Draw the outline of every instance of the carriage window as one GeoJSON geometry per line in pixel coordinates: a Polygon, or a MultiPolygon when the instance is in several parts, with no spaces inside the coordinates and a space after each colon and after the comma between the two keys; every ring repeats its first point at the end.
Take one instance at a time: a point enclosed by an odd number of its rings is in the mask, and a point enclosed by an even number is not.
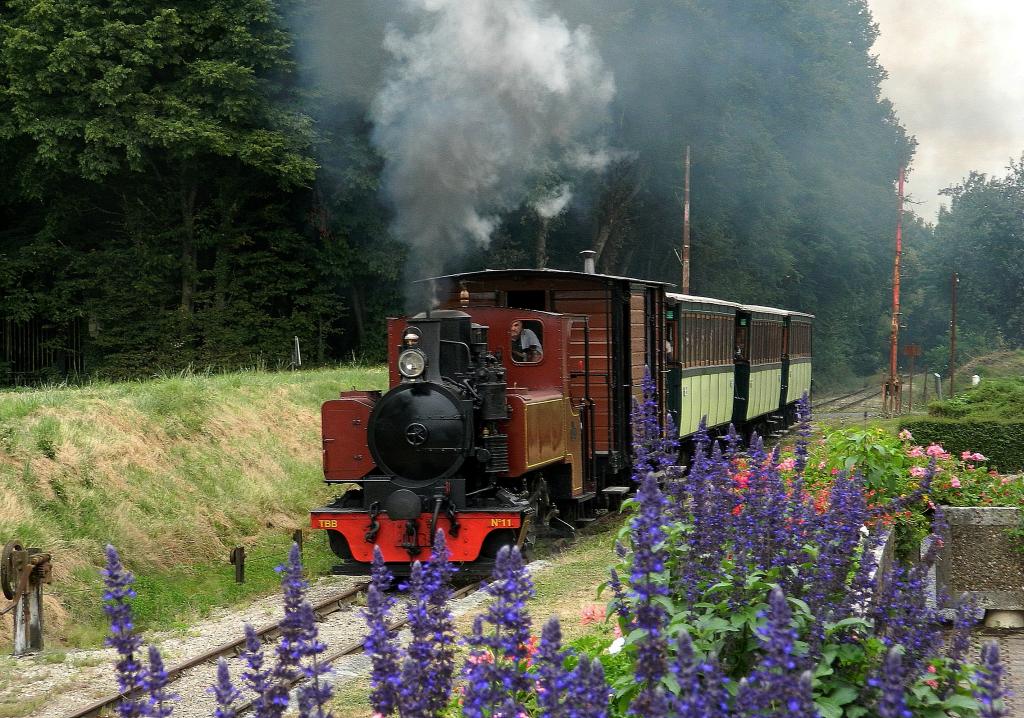
{"type": "Polygon", "coordinates": [[[522,364],[539,363],[543,356],[543,327],[540,321],[532,320],[516,320],[511,323],[510,332],[511,353],[513,361],[522,364]]]}

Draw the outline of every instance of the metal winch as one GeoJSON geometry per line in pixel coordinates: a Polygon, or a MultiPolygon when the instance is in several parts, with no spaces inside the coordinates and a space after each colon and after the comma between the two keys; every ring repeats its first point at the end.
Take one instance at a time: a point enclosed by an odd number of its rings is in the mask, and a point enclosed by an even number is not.
{"type": "Polygon", "coordinates": [[[17,656],[43,650],[43,614],[42,585],[51,583],[51,555],[36,548],[24,548],[21,541],[11,539],[3,548],[0,558],[0,589],[11,604],[0,608],[0,615],[14,611],[14,655],[17,656]]]}

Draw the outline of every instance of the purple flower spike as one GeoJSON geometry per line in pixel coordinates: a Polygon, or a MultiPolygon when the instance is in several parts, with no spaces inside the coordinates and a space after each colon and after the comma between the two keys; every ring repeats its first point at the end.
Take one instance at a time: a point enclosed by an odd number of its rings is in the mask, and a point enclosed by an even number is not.
{"type": "Polygon", "coordinates": [[[979,669],[976,674],[977,689],[974,695],[981,705],[980,718],[1001,718],[1007,715],[1004,698],[1004,692],[1000,684],[1004,668],[1000,661],[998,644],[994,641],[990,641],[983,646],[981,651],[979,669]]]}
{"type": "Polygon", "coordinates": [[[413,565],[410,582],[411,602],[408,611],[408,621],[412,636],[406,652],[407,658],[403,663],[399,694],[400,711],[403,716],[428,718],[438,714],[447,704],[453,682],[455,633],[453,616],[446,606],[451,595],[450,578],[455,569],[448,563],[448,550],[443,530],[436,533],[431,559],[425,566],[418,561],[413,565]]]}
{"type": "MultiPolygon", "coordinates": [[[[645,637],[637,643],[636,679],[645,686],[641,694],[651,693],[666,672],[666,643],[664,632],[668,619],[666,610],[656,598],[669,595],[666,572],[668,553],[665,544],[664,514],[666,510],[666,502],[652,473],[647,473],[637,496],[640,511],[631,522],[630,529],[634,552],[630,577],[631,595],[635,602],[635,619],[637,627],[645,631],[645,637]]],[[[655,705],[644,706],[644,710],[654,710],[655,705]]],[[[653,694],[642,700],[654,700],[653,694]]]]}
{"type": "Polygon", "coordinates": [[[561,648],[561,631],[558,619],[553,617],[544,625],[535,661],[537,668],[537,704],[543,718],[568,718],[567,707],[562,703],[567,689],[572,682],[570,676],[563,666],[568,653],[561,648]]]}
{"type": "Polygon", "coordinates": [[[400,680],[400,663],[397,639],[388,627],[389,612],[395,601],[385,593],[393,579],[386,567],[379,547],[375,546],[370,586],[367,595],[367,605],[363,612],[369,630],[363,647],[372,662],[370,682],[371,686],[370,703],[374,711],[382,716],[390,716],[397,707],[398,698],[396,688],[400,680]]]}
{"type": "Polygon", "coordinates": [[[245,624],[245,645],[240,655],[246,664],[247,670],[243,672],[242,678],[246,686],[250,688],[257,696],[253,706],[254,713],[261,716],[266,710],[266,701],[265,697],[270,686],[270,669],[264,667],[265,659],[262,645],[259,638],[251,625],[245,624]]]}
{"type": "Polygon", "coordinates": [[[525,604],[534,594],[533,584],[525,567],[518,546],[506,547],[500,550],[496,559],[492,582],[485,589],[494,599],[483,616],[478,616],[474,623],[472,633],[466,641],[471,650],[463,673],[467,681],[462,714],[467,718],[481,718],[499,711],[505,715],[516,716],[527,711],[518,701],[530,691],[534,678],[527,672],[529,653],[531,621],[525,604]],[[484,621],[494,628],[492,632],[484,634],[484,621]]]}
{"type": "Polygon", "coordinates": [[[137,656],[142,644],[140,637],[135,633],[132,611],[128,601],[136,595],[131,587],[135,578],[124,567],[114,546],[108,545],[106,549],[107,563],[102,573],[106,589],[104,593],[104,611],[110,619],[110,635],[104,643],[117,651],[118,657],[115,668],[119,690],[127,695],[116,708],[120,718],[134,718],[145,715],[146,705],[144,701],[133,697],[140,694],[144,687],[143,667],[137,656]]]}
{"type": "Polygon", "coordinates": [[[908,708],[905,701],[906,672],[900,651],[897,647],[892,647],[886,657],[883,671],[880,679],[869,682],[878,684],[880,691],[878,710],[879,718],[912,718],[912,713],[908,708]]]}
{"type": "Polygon", "coordinates": [[[214,713],[214,718],[236,718],[237,714],[233,704],[243,695],[231,682],[228,666],[223,657],[218,660],[217,681],[214,687],[210,689],[214,696],[217,708],[214,713]]]}
{"type": "Polygon", "coordinates": [[[167,690],[168,678],[160,652],[156,647],[151,645],[148,649],[149,667],[144,676],[144,683],[149,696],[146,711],[146,715],[150,718],[166,718],[173,713],[173,702],[179,697],[167,690]]]}
{"type": "MultiPolygon", "coordinates": [[[[567,718],[606,718],[608,709],[609,695],[609,689],[605,679],[602,665],[597,659],[591,660],[583,655],[571,678],[568,700],[566,705],[567,710],[564,714],[567,718]]],[[[554,718],[563,714],[545,714],[554,718]]]]}

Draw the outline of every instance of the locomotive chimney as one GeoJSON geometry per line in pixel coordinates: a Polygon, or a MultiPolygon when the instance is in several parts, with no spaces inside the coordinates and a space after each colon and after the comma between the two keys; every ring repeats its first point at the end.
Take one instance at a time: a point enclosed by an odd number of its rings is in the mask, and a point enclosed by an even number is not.
{"type": "Polygon", "coordinates": [[[591,274],[596,274],[595,263],[595,259],[597,252],[593,250],[584,250],[579,253],[584,259],[584,273],[591,274]]]}

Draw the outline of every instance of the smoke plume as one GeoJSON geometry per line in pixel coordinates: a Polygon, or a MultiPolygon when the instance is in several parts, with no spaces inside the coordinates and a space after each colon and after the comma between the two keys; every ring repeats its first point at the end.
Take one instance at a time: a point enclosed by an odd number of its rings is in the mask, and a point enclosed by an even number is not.
{"type": "MultiPolygon", "coordinates": [[[[408,34],[389,26],[384,43],[394,62],[385,83],[372,105],[373,140],[385,158],[384,190],[395,211],[394,232],[412,246],[417,276],[442,270],[442,257],[456,256],[475,244],[487,245],[502,212],[520,206],[541,174],[555,166],[563,172],[600,170],[610,157],[598,137],[614,94],[614,80],[598,55],[587,28],[571,29],[560,16],[543,12],[537,0],[405,0],[420,22],[418,30],[408,34]]],[[[544,210],[558,214],[572,195],[567,185],[545,201],[544,210]]]]}

